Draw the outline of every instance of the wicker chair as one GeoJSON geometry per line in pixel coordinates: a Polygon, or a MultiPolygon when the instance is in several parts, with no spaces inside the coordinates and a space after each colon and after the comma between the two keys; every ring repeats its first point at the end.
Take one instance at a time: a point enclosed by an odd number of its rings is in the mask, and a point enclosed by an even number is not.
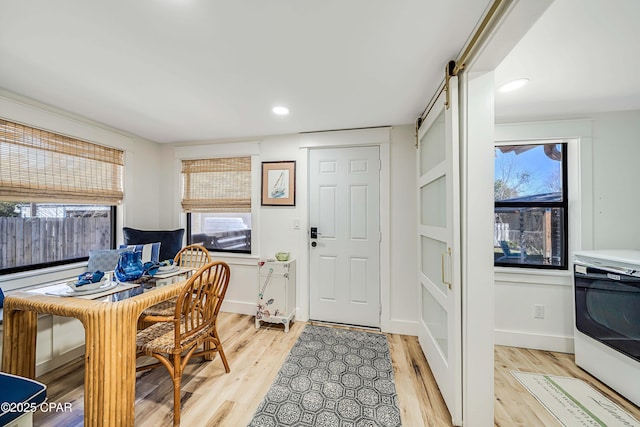
{"type": "MultiPolygon", "coordinates": [[[[182,268],[191,268],[195,270],[205,265],[209,264],[212,260],[208,250],[202,245],[194,244],[183,247],[176,255],[174,259],[174,264],[182,268]]],[[[146,327],[149,323],[145,320],[147,316],[170,316],[174,313],[177,297],[159,303],[144,310],[139,323],[140,327],[146,327]]]]}
{"type": "Polygon", "coordinates": [[[226,373],[230,371],[216,327],[216,320],[228,286],[230,275],[229,265],[220,261],[214,261],[202,267],[187,280],[178,297],[173,314],[169,317],[155,316],[148,316],[146,320],[154,322],[151,326],[138,332],[136,337],[137,357],[148,356],[155,358],[160,362],[138,367],[137,372],[165,365],[172,378],[174,387],[174,426],[180,425],[180,393],[181,379],[184,368],[191,357],[201,355],[211,359],[216,352],[220,354],[226,373]],[[205,345],[203,351],[196,351],[201,345],[205,345]]]}
{"type": "Polygon", "coordinates": [[[174,259],[174,264],[186,268],[192,268],[197,269],[211,262],[212,261],[208,250],[203,245],[197,244],[193,244],[184,247],[177,253],[174,259]]]}

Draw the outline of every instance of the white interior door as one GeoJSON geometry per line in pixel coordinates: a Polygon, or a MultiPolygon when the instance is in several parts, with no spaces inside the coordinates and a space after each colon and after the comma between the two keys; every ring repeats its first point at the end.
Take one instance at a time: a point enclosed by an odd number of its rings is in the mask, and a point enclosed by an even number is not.
{"type": "Polygon", "coordinates": [[[309,150],[309,225],[317,230],[317,237],[311,230],[310,251],[310,318],[316,320],[375,327],[380,326],[380,272],[379,268],[380,238],[380,203],[379,199],[380,173],[379,147],[361,147],[309,150]]]}
{"type": "Polygon", "coordinates": [[[460,221],[459,158],[457,78],[453,77],[450,81],[449,108],[445,108],[445,91],[440,97],[419,130],[418,187],[419,212],[418,217],[418,265],[419,341],[452,417],[453,425],[461,425],[462,415],[461,314],[460,270],[460,221]]]}

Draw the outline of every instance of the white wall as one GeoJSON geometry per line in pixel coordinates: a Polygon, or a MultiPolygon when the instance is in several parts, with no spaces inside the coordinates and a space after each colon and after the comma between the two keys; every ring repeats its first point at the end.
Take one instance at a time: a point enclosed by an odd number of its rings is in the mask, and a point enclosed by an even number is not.
{"type": "Polygon", "coordinates": [[[390,221],[391,242],[390,259],[391,280],[390,319],[396,332],[417,335],[417,308],[418,288],[416,280],[416,269],[418,264],[416,251],[417,221],[417,200],[415,196],[417,183],[416,161],[417,151],[415,147],[415,131],[413,126],[401,126],[392,128],[390,151],[391,162],[390,221]]]}
{"type": "Polygon", "coordinates": [[[640,157],[640,111],[633,111],[593,114],[593,123],[593,249],[615,248],[640,249],[640,224],[638,220],[640,208],[637,186],[640,182],[640,168],[638,164],[640,157]]]}
{"type": "MultiPolygon", "coordinates": [[[[572,224],[578,223],[579,229],[572,228],[574,242],[577,233],[579,238],[569,252],[581,249],[629,248],[640,249],[640,226],[637,221],[637,213],[640,208],[640,200],[635,195],[633,184],[640,182],[640,169],[636,164],[640,156],[640,145],[637,140],[640,133],[640,110],[608,113],[595,113],[585,120],[566,120],[499,125],[497,129],[497,139],[517,139],[527,135],[531,138],[580,137],[580,161],[577,166],[580,182],[572,187],[580,189],[574,209],[579,206],[581,216],[569,218],[572,224]]],[[[565,272],[537,271],[522,269],[497,268],[495,276],[496,309],[495,314],[496,344],[516,346],[566,352],[573,352],[573,302],[571,270],[565,272]],[[545,319],[533,318],[533,304],[545,305],[545,319]]]]}
{"type": "Polygon", "coordinates": [[[265,137],[260,144],[260,162],[275,161],[296,161],[296,206],[260,206],[260,244],[259,253],[262,258],[273,258],[276,252],[281,251],[290,252],[292,258],[300,258],[301,251],[306,250],[306,246],[301,246],[300,242],[301,234],[305,234],[306,230],[301,219],[301,201],[304,200],[301,196],[306,189],[300,187],[300,180],[301,167],[307,162],[299,148],[300,143],[299,135],[282,135],[284,136],[265,137]],[[294,229],[294,220],[301,223],[298,229],[294,229]]]}

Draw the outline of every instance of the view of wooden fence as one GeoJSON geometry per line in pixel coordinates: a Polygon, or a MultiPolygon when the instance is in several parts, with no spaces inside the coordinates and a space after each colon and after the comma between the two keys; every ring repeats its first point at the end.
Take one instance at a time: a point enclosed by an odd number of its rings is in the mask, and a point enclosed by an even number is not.
{"type": "Polygon", "coordinates": [[[28,218],[0,217],[0,269],[35,264],[46,263],[68,259],[87,257],[90,249],[110,249],[111,230],[111,220],[107,217],[42,218],[28,218]]]}

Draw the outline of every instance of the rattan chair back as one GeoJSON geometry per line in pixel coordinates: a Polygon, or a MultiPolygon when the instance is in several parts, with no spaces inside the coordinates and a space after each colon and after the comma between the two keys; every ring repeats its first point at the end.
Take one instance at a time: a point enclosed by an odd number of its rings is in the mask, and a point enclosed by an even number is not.
{"type": "Polygon", "coordinates": [[[199,244],[193,244],[184,247],[177,253],[174,259],[174,264],[181,267],[197,269],[211,262],[212,260],[208,250],[203,246],[199,244]]]}

